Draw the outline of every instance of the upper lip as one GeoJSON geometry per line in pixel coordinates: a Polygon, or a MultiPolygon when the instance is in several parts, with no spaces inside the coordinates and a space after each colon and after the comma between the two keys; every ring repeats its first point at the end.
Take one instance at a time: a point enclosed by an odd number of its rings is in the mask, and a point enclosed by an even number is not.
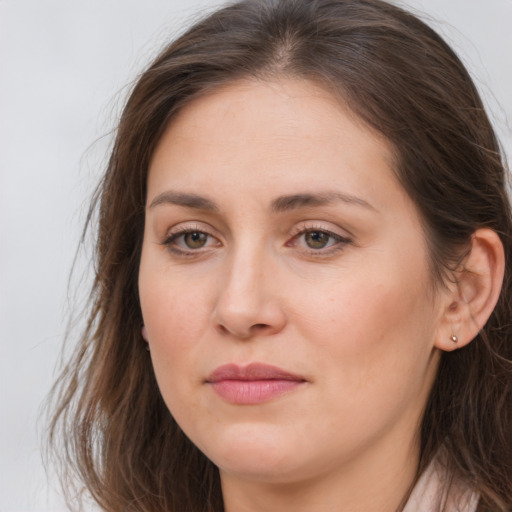
{"type": "Polygon", "coordinates": [[[226,364],[221,366],[216,369],[207,377],[206,381],[210,383],[214,383],[226,380],[255,381],[266,380],[286,380],[302,382],[306,380],[304,377],[289,372],[275,366],[261,363],[253,363],[242,366],[234,364],[226,364]]]}

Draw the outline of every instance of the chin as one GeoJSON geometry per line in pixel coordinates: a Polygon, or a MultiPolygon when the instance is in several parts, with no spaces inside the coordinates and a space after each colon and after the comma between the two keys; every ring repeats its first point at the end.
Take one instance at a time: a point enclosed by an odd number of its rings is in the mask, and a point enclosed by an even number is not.
{"type": "Polygon", "coordinates": [[[297,446],[301,443],[291,435],[287,435],[283,432],[276,432],[275,427],[248,425],[239,425],[228,428],[221,434],[210,437],[206,443],[197,443],[200,450],[218,467],[220,471],[243,479],[276,483],[287,483],[297,479],[302,472],[300,469],[302,465],[298,457],[303,451],[297,446]]]}

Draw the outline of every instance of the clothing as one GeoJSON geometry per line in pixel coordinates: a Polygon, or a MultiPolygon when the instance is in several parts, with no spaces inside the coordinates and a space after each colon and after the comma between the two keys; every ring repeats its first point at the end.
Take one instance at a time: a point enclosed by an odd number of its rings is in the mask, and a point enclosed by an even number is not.
{"type": "Polygon", "coordinates": [[[479,495],[462,482],[453,479],[452,484],[449,489],[449,495],[446,494],[447,485],[451,480],[449,476],[437,457],[427,468],[421,476],[413,490],[402,512],[475,512],[478,505],[479,495]]]}

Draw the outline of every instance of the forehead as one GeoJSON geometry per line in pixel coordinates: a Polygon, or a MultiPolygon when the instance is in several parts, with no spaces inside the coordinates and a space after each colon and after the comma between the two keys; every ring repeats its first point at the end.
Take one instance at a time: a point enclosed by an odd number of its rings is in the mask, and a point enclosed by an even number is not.
{"type": "Polygon", "coordinates": [[[154,153],[150,168],[150,186],[158,175],[194,186],[214,179],[228,173],[230,182],[284,178],[289,186],[318,186],[323,188],[335,178],[344,180],[344,186],[356,188],[363,175],[376,185],[380,178],[394,179],[392,149],[384,137],[368,128],[345,104],[321,86],[304,80],[286,79],[272,82],[243,80],[231,83],[193,100],[178,113],[167,128],[154,153]]]}
{"type": "Polygon", "coordinates": [[[269,138],[276,142],[300,137],[313,143],[322,142],[326,144],[333,142],[340,145],[342,135],[348,145],[370,138],[381,151],[391,158],[390,144],[382,135],[370,127],[352,111],[341,96],[332,94],[328,89],[315,82],[293,78],[283,78],[279,80],[269,81],[244,79],[228,83],[198,96],[183,107],[173,119],[168,128],[169,136],[194,138],[205,133],[216,143],[223,142],[228,143],[233,140],[233,126],[239,138],[250,137],[256,142],[268,143],[269,138]],[[213,126],[216,130],[206,133],[213,126]]]}

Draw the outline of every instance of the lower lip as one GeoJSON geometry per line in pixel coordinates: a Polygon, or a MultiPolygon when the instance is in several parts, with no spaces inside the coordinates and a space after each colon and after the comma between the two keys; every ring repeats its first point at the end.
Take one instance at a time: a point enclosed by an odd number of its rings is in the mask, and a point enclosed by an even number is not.
{"type": "Polygon", "coordinates": [[[231,403],[239,405],[250,405],[262,403],[294,390],[304,383],[303,381],[287,380],[257,380],[253,381],[235,380],[221,380],[221,381],[210,383],[211,387],[220,397],[231,403]]]}

